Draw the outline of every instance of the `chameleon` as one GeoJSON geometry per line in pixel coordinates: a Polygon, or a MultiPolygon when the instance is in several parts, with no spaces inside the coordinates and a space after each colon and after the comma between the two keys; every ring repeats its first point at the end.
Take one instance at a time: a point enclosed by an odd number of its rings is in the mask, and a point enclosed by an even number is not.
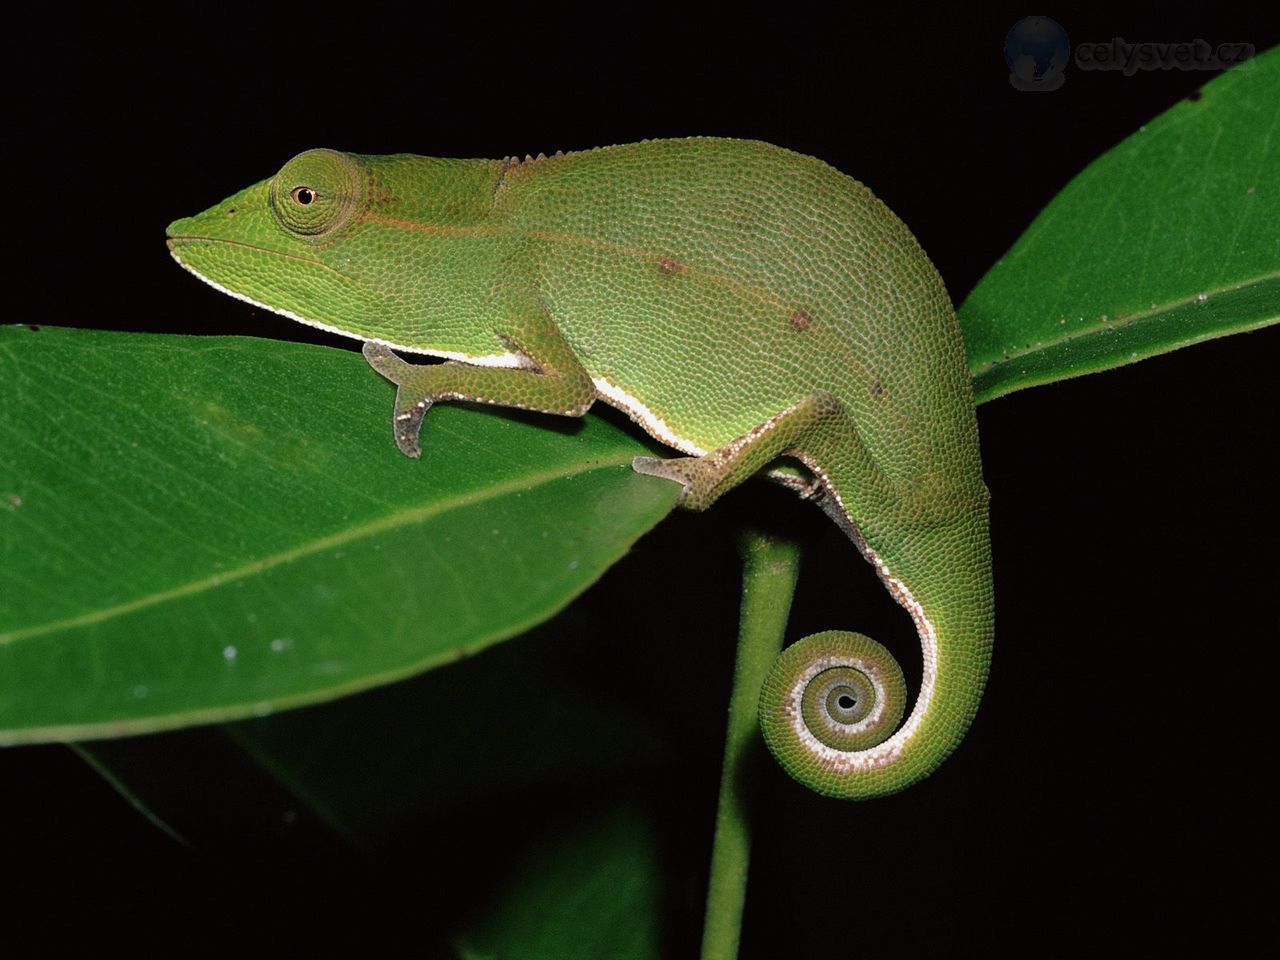
{"type": "Polygon", "coordinates": [[[678,505],[699,512],[751,476],[764,473],[820,506],[855,545],[914,623],[922,652],[921,682],[910,711],[902,670],[886,648],[859,633],[827,630],[786,647],[762,686],[759,712],[763,738],[786,772],[826,796],[859,799],[894,793],[927,776],[957,747],[974,717],[988,674],[994,636],[987,490],[983,482],[974,403],[962,334],[942,279],[908,228],[867,187],[820,160],[758,141],[693,137],[502,160],[452,159],[308,150],[292,158],[275,175],[167,228],[168,250],[182,267],[226,294],[303,323],[358,339],[370,367],[397,387],[391,429],[400,452],[418,458],[423,417],[435,402],[461,400],[580,418],[597,399],[617,408],[682,457],[635,457],[633,470],[680,484],[678,505]],[[400,353],[431,355],[444,363],[409,363],[400,353]]]}

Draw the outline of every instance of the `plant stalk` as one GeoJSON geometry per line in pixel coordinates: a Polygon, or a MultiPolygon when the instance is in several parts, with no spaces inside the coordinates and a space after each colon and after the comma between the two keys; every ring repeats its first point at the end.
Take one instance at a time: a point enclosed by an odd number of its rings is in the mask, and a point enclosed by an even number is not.
{"type": "Polygon", "coordinates": [[[799,549],[795,542],[777,539],[751,529],[742,537],[743,581],[739,640],[731,695],[701,956],[702,960],[735,960],[738,953],[750,855],[750,829],[748,799],[753,763],[761,751],[756,709],[763,680],[781,649],[798,572],[799,549]]]}

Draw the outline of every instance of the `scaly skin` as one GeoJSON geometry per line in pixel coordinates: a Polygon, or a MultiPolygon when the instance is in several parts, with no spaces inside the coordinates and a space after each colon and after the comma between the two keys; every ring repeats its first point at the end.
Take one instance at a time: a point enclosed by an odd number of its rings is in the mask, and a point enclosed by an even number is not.
{"type": "Polygon", "coordinates": [[[691,137],[517,161],[451,160],[309,151],[291,160],[277,175],[169,228],[169,248],[182,266],[226,292],[311,324],[362,339],[371,366],[398,385],[394,438],[403,452],[416,457],[421,419],[436,400],[465,399],[577,417],[599,398],[626,411],[652,435],[690,455],[672,460],[636,459],[635,469],[682,483],[684,506],[703,510],[727,490],[787,455],[805,464],[811,479],[790,483],[815,501],[849,534],[917,625],[924,655],[924,683],[906,723],[894,731],[902,695],[878,645],[835,632],[801,640],[807,661],[838,670],[814,676],[833,714],[802,707],[809,670],[791,650],[765,686],[762,721],[769,746],[790,774],[823,794],[856,798],[892,793],[927,775],[960,741],[976,710],[988,670],[993,630],[987,510],[969,377],[960,330],[942,281],[906,227],[862,185],[815,159],[757,142],[691,137]],[[460,361],[430,366],[406,364],[392,348],[460,361]],[[842,734],[826,745],[824,728],[842,734]]]}

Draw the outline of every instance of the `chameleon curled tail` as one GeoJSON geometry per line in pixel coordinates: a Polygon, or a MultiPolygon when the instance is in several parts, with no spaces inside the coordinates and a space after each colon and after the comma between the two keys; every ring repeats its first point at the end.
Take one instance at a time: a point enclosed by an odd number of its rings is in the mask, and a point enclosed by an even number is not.
{"type": "MultiPolygon", "coordinates": [[[[758,716],[766,743],[783,768],[800,783],[826,796],[860,800],[901,791],[931,773],[959,744],[977,710],[990,664],[992,632],[990,556],[985,497],[942,515],[896,523],[900,538],[866,537],[834,493],[818,501],[872,564],[891,596],[910,613],[920,639],[923,664],[920,691],[904,723],[908,698],[901,668],[885,647],[860,634],[832,630],[803,638],[780,654],[762,687],[758,716]]],[[[749,444],[736,441],[706,456],[669,459],[636,458],[632,465],[639,472],[681,482],[680,504],[687,509],[704,510],[723,490],[723,474],[758,465],[743,455],[749,444]]],[[[826,480],[836,492],[842,482],[826,472],[826,480]]],[[[766,447],[757,459],[780,451],[766,447]]]]}
{"type": "Polygon", "coordinates": [[[635,470],[682,483],[680,506],[703,511],[728,487],[779,454],[794,453],[822,479],[822,491],[810,493],[872,564],[888,592],[910,614],[919,636],[923,661],[921,685],[913,707],[903,723],[908,698],[900,667],[886,649],[862,635],[830,631],[802,639],[781,655],[763,686],[759,715],[766,743],[785,770],[802,784],[827,796],[858,800],[897,792],[926,777],[957,747],[976,712],[990,664],[992,633],[991,571],[985,488],[951,490],[911,500],[885,484],[839,404],[816,395],[812,402],[796,404],[761,428],[706,455],[671,459],[635,458],[635,470]],[[833,437],[816,435],[814,423],[830,425],[833,418],[841,428],[833,437]],[[822,454],[821,461],[798,443],[822,454]],[[857,515],[846,507],[857,502],[857,515]]]}
{"type": "Polygon", "coordinates": [[[817,792],[836,797],[858,797],[857,782],[841,772],[842,758],[853,758],[886,741],[897,728],[906,710],[907,690],[900,666],[884,647],[862,634],[843,631],[829,631],[808,636],[785,649],[775,662],[762,687],[759,712],[762,734],[772,754],[791,776],[817,792]]]}
{"type": "Polygon", "coordinates": [[[922,550],[899,552],[892,562],[903,561],[891,574],[884,557],[861,540],[858,544],[877,569],[890,594],[909,612],[918,631],[923,659],[920,688],[910,713],[905,713],[909,699],[901,668],[885,647],[858,633],[831,630],[802,638],[779,654],[762,685],[758,714],[764,741],[779,763],[795,780],[824,795],[848,799],[862,799],[897,792],[926,777],[960,744],[978,708],[990,665],[992,632],[989,544],[984,507],[918,532],[913,539],[922,550]],[[939,562],[963,554],[967,562],[952,567],[948,578],[920,576],[922,556],[939,562]]]}

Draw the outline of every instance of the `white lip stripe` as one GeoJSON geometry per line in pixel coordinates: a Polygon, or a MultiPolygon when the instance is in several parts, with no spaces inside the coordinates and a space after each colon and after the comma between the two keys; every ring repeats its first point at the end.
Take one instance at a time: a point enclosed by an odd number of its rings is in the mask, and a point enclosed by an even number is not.
{"type": "Polygon", "coordinates": [[[681,451],[694,456],[704,456],[708,451],[695,443],[678,435],[659,417],[640,401],[603,377],[592,378],[598,394],[611,405],[623,411],[654,437],[681,451]]]}
{"type": "Polygon", "coordinates": [[[517,368],[528,365],[527,360],[519,354],[509,351],[499,354],[477,356],[456,352],[426,349],[408,346],[377,338],[368,337],[308,319],[288,311],[259,302],[219,284],[200,273],[182,260],[175,251],[171,250],[171,255],[178,264],[198,279],[224,294],[238,300],[309,326],[361,341],[371,340],[388,346],[395,350],[456,360],[479,366],[504,367],[517,368]]]}

